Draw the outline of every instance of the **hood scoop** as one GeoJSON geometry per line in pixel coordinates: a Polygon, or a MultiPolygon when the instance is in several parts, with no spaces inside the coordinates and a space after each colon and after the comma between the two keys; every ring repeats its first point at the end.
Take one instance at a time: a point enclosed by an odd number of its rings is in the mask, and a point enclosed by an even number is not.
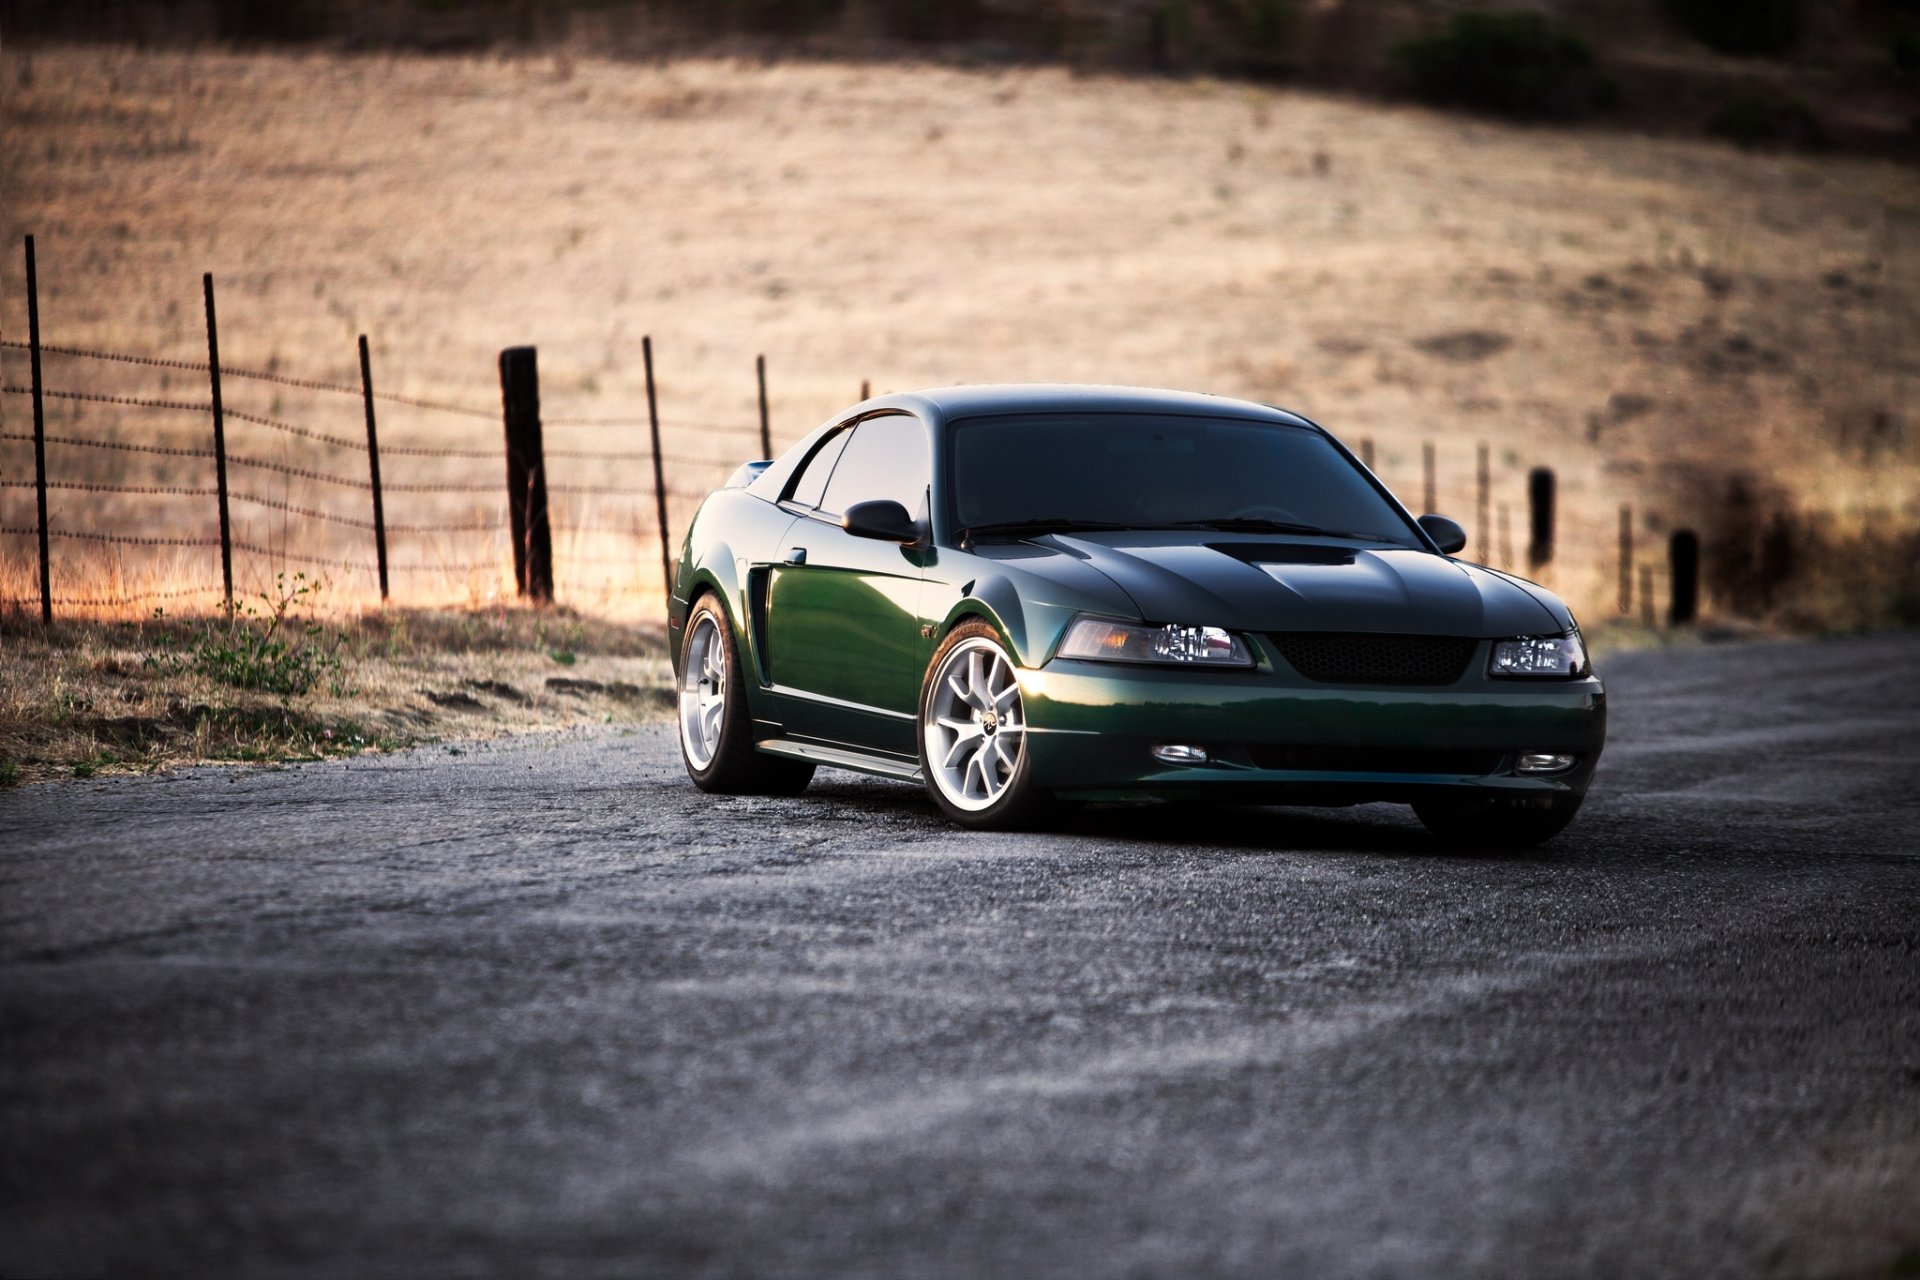
{"type": "Polygon", "coordinates": [[[1208,543],[1211,550],[1256,567],[1268,565],[1318,565],[1329,566],[1354,564],[1357,552],[1354,548],[1335,545],[1267,542],[1263,543],[1208,543]]]}

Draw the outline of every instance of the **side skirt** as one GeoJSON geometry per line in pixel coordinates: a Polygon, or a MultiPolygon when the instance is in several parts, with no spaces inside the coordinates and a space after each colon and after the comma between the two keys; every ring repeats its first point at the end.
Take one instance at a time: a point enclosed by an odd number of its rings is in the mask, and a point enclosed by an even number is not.
{"type": "Polygon", "coordinates": [[[754,745],[760,750],[776,755],[898,780],[918,783],[924,780],[919,766],[915,763],[838,747],[833,747],[781,738],[762,740],[754,745]]]}

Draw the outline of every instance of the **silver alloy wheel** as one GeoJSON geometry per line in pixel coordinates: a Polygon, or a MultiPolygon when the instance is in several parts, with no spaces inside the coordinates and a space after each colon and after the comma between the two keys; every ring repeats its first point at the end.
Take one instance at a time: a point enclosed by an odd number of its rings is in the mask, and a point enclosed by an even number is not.
{"type": "Polygon", "coordinates": [[[704,613],[699,617],[686,641],[679,692],[679,716],[683,750],[694,769],[704,770],[710,766],[720,745],[724,717],[727,673],[725,645],[714,614],[704,613]]]}
{"type": "Polygon", "coordinates": [[[964,641],[949,652],[935,676],[922,729],[926,759],[934,781],[947,801],[962,810],[979,811],[991,807],[1003,796],[1014,775],[1023,751],[1025,727],[1023,706],[1014,668],[998,645],[982,636],[964,641]]]}

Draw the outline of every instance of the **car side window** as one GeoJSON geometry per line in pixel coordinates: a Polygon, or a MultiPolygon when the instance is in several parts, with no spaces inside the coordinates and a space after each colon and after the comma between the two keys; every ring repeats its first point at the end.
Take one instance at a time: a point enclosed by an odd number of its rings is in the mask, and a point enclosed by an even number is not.
{"type": "Polygon", "coordinates": [[[815,452],[805,465],[790,490],[789,501],[797,505],[809,508],[817,507],[837,462],[853,432],[843,428],[830,437],[815,452]]]}
{"type": "Polygon", "coordinates": [[[838,515],[858,502],[890,499],[899,502],[911,518],[924,518],[930,470],[928,434],[924,425],[912,415],[896,414],[869,419],[859,424],[844,449],[818,505],[824,513],[838,515]]]}

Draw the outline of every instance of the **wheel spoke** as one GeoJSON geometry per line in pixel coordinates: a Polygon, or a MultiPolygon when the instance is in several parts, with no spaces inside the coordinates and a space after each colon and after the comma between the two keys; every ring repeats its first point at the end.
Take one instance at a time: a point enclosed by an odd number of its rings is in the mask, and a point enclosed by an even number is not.
{"type": "Polygon", "coordinates": [[[946,751],[942,765],[947,768],[955,767],[964,754],[975,750],[977,735],[958,735],[946,751]]]}
{"type": "Polygon", "coordinates": [[[983,789],[989,798],[996,796],[1005,787],[996,765],[997,747],[993,738],[988,738],[983,741],[977,756],[983,789]]]}
{"type": "Polygon", "coordinates": [[[995,736],[993,740],[993,750],[1010,777],[1015,764],[1015,756],[1009,752],[1004,733],[995,736]]]}

